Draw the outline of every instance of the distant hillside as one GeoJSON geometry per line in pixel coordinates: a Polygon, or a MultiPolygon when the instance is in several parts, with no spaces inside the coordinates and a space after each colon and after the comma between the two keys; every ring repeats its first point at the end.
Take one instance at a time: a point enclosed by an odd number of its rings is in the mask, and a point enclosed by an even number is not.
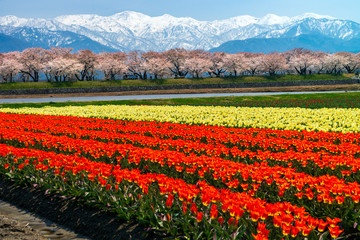
{"type": "Polygon", "coordinates": [[[258,52],[267,53],[277,51],[282,52],[296,48],[303,48],[316,51],[315,50],[327,52],[336,52],[341,51],[356,52],[360,52],[360,38],[348,40],[330,38],[323,35],[304,35],[306,34],[295,37],[287,38],[254,38],[243,40],[239,40],[229,41],[223,44],[216,48],[213,48],[209,51],[214,52],[225,52],[229,53],[246,52],[258,52]]]}
{"type": "Polygon", "coordinates": [[[19,51],[21,51],[29,47],[31,47],[31,44],[28,43],[19,39],[9,36],[0,33],[0,52],[19,51]]]}
{"type": "Polygon", "coordinates": [[[76,51],[83,49],[90,49],[97,53],[105,51],[106,52],[112,52],[117,50],[94,41],[89,38],[72,32],[66,31],[53,31],[45,29],[25,27],[19,28],[7,27],[0,30],[7,33],[0,33],[0,52],[21,51],[27,48],[32,47],[40,47],[45,49],[53,47],[68,47],[72,48],[76,51]]]}

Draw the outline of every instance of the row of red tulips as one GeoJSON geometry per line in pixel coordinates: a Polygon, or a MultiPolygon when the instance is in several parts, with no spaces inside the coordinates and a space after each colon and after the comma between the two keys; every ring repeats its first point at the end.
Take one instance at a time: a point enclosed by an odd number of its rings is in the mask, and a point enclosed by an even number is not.
{"type": "MultiPolygon", "coordinates": [[[[177,223],[184,222],[181,218],[185,217],[192,222],[197,221],[196,227],[201,229],[211,227],[219,232],[210,229],[206,236],[214,235],[219,237],[229,236],[232,230],[238,234],[239,229],[246,225],[246,234],[250,233],[256,238],[274,236],[278,234],[295,237],[301,232],[302,236],[316,236],[316,232],[322,232],[327,229],[334,239],[344,230],[340,230],[338,224],[341,220],[337,218],[322,220],[310,216],[303,207],[297,207],[287,202],[271,203],[252,197],[244,192],[238,193],[223,189],[218,189],[209,185],[204,181],[199,181],[196,185],[188,184],[180,179],[174,179],[162,174],[142,173],[138,170],[121,169],[119,166],[91,161],[85,158],[34,149],[18,148],[2,144],[0,145],[3,169],[16,179],[24,180],[30,178],[36,183],[47,187],[49,191],[65,191],[85,198],[90,194],[81,195],[79,188],[86,189],[86,191],[97,191],[97,194],[108,195],[103,198],[106,202],[101,202],[101,197],[95,200],[106,206],[115,206],[114,210],[118,211],[122,201],[128,202],[128,198],[135,202],[143,201],[139,205],[150,204],[151,208],[142,211],[157,213],[157,221],[163,216],[162,220],[167,223],[179,218],[177,223]],[[152,183],[157,184],[159,190],[152,192],[155,196],[158,201],[153,201],[154,197],[149,193],[152,183]],[[133,190],[124,195],[124,189],[129,189],[134,185],[142,191],[133,190]],[[176,211],[180,210],[183,214],[180,218],[176,211]],[[257,232],[254,230],[257,222],[258,224],[257,232]]],[[[237,235],[242,238],[247,235],[237,235]]]]}
{"type": "MultiPolygon", "coordinates": [[[[342,204],[346,196],[350,198],[357,203],[360,197],[360,186],[355,182],[345,182],[345,180],[329,175],[324,175],[316,177],[306,174],[296,172],[295,168],[276,166],[271,168],[265,160],[260,164],[250,165],[239,162],[235,162],[217,157],[199,156],[192,154],[188,156],[180,152],[154,150],[150,148],[141,148],[128,144],[105,143],[94,140],[73,139],[66,136],[58,136],[42,133],[35,133],[17,130],[8,130],[4,129],[1,134],[3,142],[21,143],[26,147],[42,147],[46,149],[55,150],[75,154],[80,154],[86,156],[90,156],[94,159],[102,160],[114,158],[119,162],[125,159],[130,163],[140,164],[141,160],[148,162],[156,163],[162,166],[174,166],[178,172],[184,172],[197,176],[202,177],[206,174],[211,174],[214,180],[221,179],[221,181],[231,188],[238,188],[240,185],[243,191],[246,185],[241,186],[241,183],[245,184],[250,182],[259,184],[265,181],[269,186],[274,181],[278,188],[280,197],[293,186],[297,189],[294,193],[297,197],[302,198],[304,191],[304,196],[311,200],[316,196],[319,202],[331,203],[336,200],[337,202],[342,204]]],[[[253,187],[253,189],[248,189],[254,196],[258,187],[253,187]]]]}
{"type": "MultiPolygon", "coordinates": [[[[234,188],[241,186],[242,180],[245,181],[241,188],[245,190],[246,182],[250,176],[253,181],[260,183],[266,179],[268,185],[274,180],[279,186],[279,195],[282,196],[286,190],[293,186],[295,186],[299,192],[293,192],[297,197],[302,198],[303,195],[312,200],[314,196],[313,189],[316,193],[320,193],[317,198],[319,202],[328,202],[332,203],[335,199],[338,203],[342,203],[345,199],[344,195],[352,198],[356,203],[358,200],[358,192],[356,189],[352,190],[353,194],[351,194],[351,189],[355,186],[357,187],[356,183],[345,184],[343,180],[336,179],[331,176],[323,176],[319,178],[314,178],[310,176],[296,173],[292,170],[287,169],[280,171],[269,167],[263,164],[264,169],[253,170],[251,165],[246,165],[223,160],[217,159],[218,166],[222,166],[221,170],[213,164],[214,158],[208,158],[193,156],[185,156],[180,153],[174,153],[166,151],[153,151],[149,149],[139,149],[130,145],[126,145],[126,151],[122,145],[112,144],[106,144],[95,141],[86,141],[70,139],[62,137],[50,136],[43,134],[34,134],[23,132],[12,132],[5,136],[6,132],[4,130],[3,135],[7,139],[11,139],[18,135],[17,140],[23,141],[27,147],[30,144],[34,145],[36,143],[32,139],[42,139],[38,143],[51,148],[58,147],[62,150],[73,152],[75,151],[90,154],[95,158],[106,156],[113,157],[116,151],[121,154],[119,160],[127,154],[131,162],[139,163],[142,158],[148,161],[157,162],[162,165],[166,164],[175,166],[176,170],[181,172],[183,170],[189,173],[195,173],[195,169],[200,177],[205,175],[206,172],[211,172],[215,180],[221,178],[223,183],[234,188]],[[316,186],[323,181],[337,183],[329,188],[328,187],[316,186]],[[281,179],[287,174],[294,176],[294,179],[288,178],[285,182],[281,179]],[[312,191],[308,189],[304,194],[301,192],[307,183],[312,191]],[[239,173],[243,177],[239,180],[232,177],[239,173]],[[92,146],[96,146],[101,152],[96,152],[92,146]],[[29,136],[31,142],[26,142],[29,136]],[[61,146],[57,146],[60,142],[61,146]],[[85,146],[91,146],[86,148],[85,146]]],[[[264,159],[274,157],[268,154],[255,156],[264,159]]],[[[255,186],[249,188],[250,192],[255,193],[254,189],[259,189],[255,186]]],[[[346,174],[347,170],[342,172],[346,174]]]]}
{"type": "MultiPolygon", "coordinates": [[[[295,203],[297,205],[306,207],[319,223],[325,224],[326,217],[345,220],[340,225],[348,234],[357,230],[353,228],[357,223],[358,204],[360,197],[360,187],[355,176],[350,170],[357,171],[358,163],[356,153],[344,159],[345,152],[326,151],[312,152],[315,148],[307,147],[305,153],[298,152],[296,148],[290,151],[285,149],[273,149],[276,144],[263,150],[259,143],[242,150],[240,145],[231,145],[220,137],[235,136],[231,139],[258,139],[272,140],[276,134],[280,135],[279,145],[289,143],[289,132],[281,134],[282,131],[265,133],[258,129],[244,129],[242,133],[219,127],[203,127],[208,134],[205,138],[197,135],[191,130],[191,126],[177,124],[168,124],[167,134],[162,134],[161,123],[139,122],[139,127],[133,122],[67,117],[56,117],[8,114],[0,122],[1,134],[3,143],[25,147],[32,151],[40,151],[29,148],[37,148],[44,150],[41,154],[52,151],[81,158],[88,157],[93,163],[101,161],[108,162],[112,166],[129,168],[130,172],[138,168],[145,174],[155,174],[177,178],[182,181],[186,180],[188,184],[219,193],[236,194],[245,194],[250,197],[259,197],[269,204],[295,203]],[[302,173],[296,166],[296,162],[301,162],[304,170],[314,168],[313,162],[321,168],[329,168],[318,176],[302,173]],[[267,162],[277,162],[280,164],[271,166],[267,162]],[[251,164],[234,161],[247,161],[251,164]],[[289,153],[294,153],[289,160],[289,153]],[[147,125],[150,131],[145,131],[147,125]],[[116,127],[109,128],[103,125],[116,127]],[[317,213],[318,208],[323,209],[317,213]]],[[[279,232],[277,221],[283,215],[269,214],[273,221],[265,220],[267,229],[262,224],[258,225],[259,234],[254,236],[268,235],[268,228],[273,231],[276,236],[279,232]]],[[[222,205],[217,203],[216,207],[211,197],[201,196],[202,205],[210,207],[193,217],[198,218],[207,211],[211,219],[222,205]]],[[[296,236],[296,229],[303,231],[296,222],[297,216],[293,217],[289,224],[281,224],[281,233],[286,236],[291,232],[296,236]]],[[[111,175],[86,174],[90,180],[96,180],[106,188],[111,175]]],[[[213,217],[222,220],[227,219],[232,224],[231,216],[237,216],[235,211],[227,208],[229,216],[213,217]]],[[[334,136],[333,140],[320,140],[334,147],[339,146],[339,141],[334,136]]],[[[340,233],[339,227],[334,225],[329,228],[333,237],[340,233]]],[[[179,195],[174,195],[179,207],[186,198],[179,195]]],[[[72,171],[75,175],[85,172],[82,168],[74,167],[72,171]]],[[[173,192],[168,194],[165,205],[171,205],[173,192]]],[[[303,140],[308,146],[320,139],[318,134],[318,140],[311,139],[303,140]]],[[[34,167],[40,171],[48,168],[46,164],[34,167]]],[[[294,143],[301,144],[297,136],[294,131],[294,143]]],[[[346,139],[343,143],[355,145],[353,141],[346,139]]],[[[248,216],[256,221],[256,212],[248,216]]],[[[189,199],[195,204],[194,209],[200,205],[189,199]]],[[[317,236],[317,231],[312,231],[313,236],[317,236]]],[[[116,188],[110,181],[110,188],[116,188]]],[[[305,223],[310,229],[311,223],[305,223]]],[[[160,190],[165,187],[159,184],[160,190]]]]}
{"type": "MultiPolygon", "coordinates": [[[[76,131],[71,128],[66,128],[57,121],[52,121],[54,117],[50,117],[45,122],[35,125],[36,121],[31,121],[23,122],[23,118],[17,119],[12,119],[13,122],[5,122],[1,125],[6,128],[25,129],[30,129],[35,132],[44,132],[54,134],[65,135],[77,138],[93,139],[103,141],[114,141],[118,143],[127,143],[166,150],[173,150],[185,152],[193,152],[199,154],[206,154],[210,156],[229,156],[238,157],[264,160],[271,159],[281,161],[295,160],[305,167],[309,162],[313,162],[321,168],[327,167],[334,169],[338,166],[345,166],[341,169],[347,174],[347,170],[352,170],[352,172],[357,172],[360,166],[360,162],[357,158],[360,151],[360,146],[350,143],[344,143],[339,145],[320,141],[294,140],[286,140],[282,138],[268,137],[253,137],[248,135],[234,134],[228,134],[228,139],[236,137],[237,141],[236,147],[229,147],[218,142],[214,144],[206,143],[201,143],[199,140],[193,141],[178,139],[179,135],[176,140],[145,136],[138,134],[125,134],[100,130],[87,130],[85,124],[79,125],[76,131]],[[313,152],[314,148],[318,151],[313,152]]],[[[87,126],[91,125],[89,122],[87,126]]]]}

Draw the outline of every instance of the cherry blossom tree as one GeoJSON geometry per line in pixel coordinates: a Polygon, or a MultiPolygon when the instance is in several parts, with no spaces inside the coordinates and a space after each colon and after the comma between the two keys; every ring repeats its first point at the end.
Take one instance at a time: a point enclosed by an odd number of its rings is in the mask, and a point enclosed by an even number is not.
{"type": "Polygon", "coordinates": [[[301,48],[296,48],[294,49],[289,51],[285,53],[285,56],[287,56],[288,66],[293,69],[300,75],[305,75],[312,72],[311,70],[311,66],[313,66],[316,60],[316,57],[313,51],[301,48]]]}
{"type": "Polygon", "coordinates": [[[117,76],[121,75],[127,68],[126,62],[127,58],[127,54],[123,52],[117,52],[113,53],[100,53],[96,66],[96,69],[102,71],[104,74],[104,79],[107,80],[115,80],[117,76]]]}
{"type": "Polygon", "coordinates": [[[129,52],[127,56],[127,68],[130,73],[143,80],[146,80],[147,78],[147,72],[145,68],[144,67],[144,63],[145,61],[143,57],[142,58],[142,53],[139,51],[131,51],[133,52],[129,52]]]}
{"type": "Polygon", "coordinates": [[[100,71],[104,74],[104,80],[115,80],[123,75],[124,80],[130,74],[144,80],[151,78],[160,79],[171,75],[177,78],[183,78],[188,74],[195,78],[200,78],[206,73],[212,76],[221,77],[230,73],[233,77],[246,72],[253,76],[259,73],[274,75],[281,71],[303,75],[314,73],[340,73],[344,70],[352,74],[360,68],[360,53],[356,54],[347,52],[340,52],[331,54],[318,51],[313,51],[300,48],[293,49],[284,53],[245,53],[230,54],[222,52],[211,53],[200,50],[188,50],[177,48],[162,52],[147,52],[133,51],[128,53],[120,52],[95,54],[89,50],[81,50],[73,54],[71,48],[54,48],[50,49],[34,48],[29,48],[20,53],[16,52],[0,54],[0,77],[2,81],[13,82],[17,76],[24,81],[38,81],[42,72],[49,81],[65,81],[75,79],[82,81],[89,80],[94,80],[96,73],[100,71]]]}
{"type": "Polygon", "coordinates": [[[94,80],[95,76],[95,66],[97,63],[98,59],[98,55],[94,54],[92,51],[88,50],[80,50],[75,54],[75,58],[82,66],[81,70],[76,74],[75,75],[76,79],[80,81],[89,81],[94,80]]]}
{"type": "Polygon", "coordinates": [[[263,54],[259,53],[244,53],[244,58],[245,64],[244,66],[246,71],[250,73],[251,76],[253,76],[263,69],[261,69],[262,65],[263,54]]]}
{"type": "MultiPolygon", "coordinates": [[[[3,62],[5,57],[3,53],[0,53],[0,76],[1,78],[3,74],[2,70],[3,72],[2,65],[3,67],[3,62]]],[[[6,82],[6,80],[2,79],[3,82],[6,82]]]]}
{"type": "Polygon", "coordinates": [[[55,81],[57,82],[74,80],[75,79],[75,75],[81,71],[83,67],[83,65],[79,63],[75,57],[68,56],[64,55],[65,56],[59,56],[50,61],[46,64],[47,71],[49,76],[48,81],[55,81]]]}
{"type": "Polygon", "coordinates": [[[185,61],[188,57],[188,51],[182,48],[175,48],[177,49],[173,49],[163,52],[163,53],[171,64],[171,66],[169,69],[173,74],[175,78],[183,78],[188,74],[188,70],[185,67],[185,61]]]}
{"type": "Polygon", "coordinates": [[[8,53],[0,54],[0,76],[4,82],[14,82],[15,80],[16,75],[20,72],[21,66],[21,65],[18,60],[19,58],[19,52],[10,52],[8,53]]]}
{"type": "Polygon", "coordinates": [[[220,77],[225,74],[226,70],[226,68],[224,65],[224,59],[226,54],[223,52],[215,52],[210,55],[210,60],[212,64],[211,64],[209,73],[211,77],[213,73],[216,77],[220,77]]]}
{"type": "Polygon", "coordinates": [[[354,73],[358,68],[360,64],[360,55],[358,54],[353,53],[349,52],[338,52],[333,54],[339,57],[340,57],[341,64],[342,64],[344,69],[349,73],[354,73]]]}
{"type": "Polygon", "coordinates": [[[239,73],[245,70],[246,68],[245,58],[243,54],[242,53],[238,53],[236,54],[226,54],[224,58],[223,63],[224,68],[228,71],[234,76],[236,77],[238,73],[239,73]]]}
{"type": "Polygon", "coordinates": [[[49,58],[54,58],[60,56],[64,56],[68,57],[72,55],[72,53],[70,53],[74,50],[71,48],[58,48],[52,47],[48,52],[48,54],[50,54],[49,58]]]}
{"type": "Polygon", "coordinates": [[[189,57],[185,59],[185,61],[184,65],[189,74],[191,74],[193,78],[198,78],[202,77],[203,73],[209,72],[211,67],[212,63],[209,56],[210,54],[201,50],[194,50],[189,52],[188,56],[189,57]]]}
{"type": "Polygon", "coordinates": [[[263,55],[261,62],[263,68],[265,72],[269,74],[271,76],[276,75],[276,72],[286,69],[286,61],[284,55],[277,52],[273,52],[275,53],[271,53],[263,55]]]}
{"type": "Polygon", "coordinates": [[[65,81],[65,79],[59,78],[59,76],[56,69],[65,68],[68,64],[65,59],[69,59],[69,64],[71,64],[71,60],[74,59],[73,55],[71,54],[72,48],[50,48],[52,49],[46,51],[47,57],[46,56],[47,60],[43,65],[43,69],[42,70],[46,77],[47,81],[51,82],[54,81],[65,81]]]}
{"type": "Polygon", "coordinates": [[[21,65],[21,67],[20,72],[25,75],[26,75],[31,78],[34,82],[38,82],[39,80],[39,76],[44,67],[44,66],[48,61],[50,56],[49,51],[41,48],[35,47],[37,48],[30,48],[26,49],[22,52],[21,53],[18,59],[18,60],[21,65]]]}
{"type": "Polygon", "coordinates": [[[324,66],[326,73],[331,74],[338,74],[342,72],[343,66],[343,57],[335,54],[330,54],[326,56],[324,66]]]}
{"type": "Polygon", "coordinates": [[[313,66],[310,67],[313,73],[321,74],[325,69],[325,65],[326,59],[329,54],[321,51],[316,51],[313,53],[314,57],[314,62],[313,66]]]}
{"type": "Polygon", "coordinates": [[[211,63],[209,59],[196,57],[192,57],[188,59],[186,59],[185,65],[185,69],[187,69],[188,73],[194,78],[201,78],[205,72],[209,72],[210,70],[211,63]]]}
{"type": "Polygon", "coordinates": [[[156,79],[161,79],[165,76],[170,72],[169,69],[170,69],[172,65],[165,55],[161,53],[151,51],[143,54],[142,55],[144,62],[143,66],[145,71],[149,74],[151,78],[156,79]]]}

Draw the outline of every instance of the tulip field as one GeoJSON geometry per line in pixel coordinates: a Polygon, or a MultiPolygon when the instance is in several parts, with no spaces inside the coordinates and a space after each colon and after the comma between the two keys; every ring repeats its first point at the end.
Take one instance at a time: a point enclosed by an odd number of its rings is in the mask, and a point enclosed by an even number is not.
{"type": "Polygon", "coordinates": [[[48,193],[80,199],[82,204],[114,213],[121,219],[138,222],[151,229],[179,239],[354,239],[360,236],[360,108],[244,107],[196,106],[148,106],[109,105],[101,106],[22,108],[0,108],[0,174],[20,183],[36,185],[48,193]]]}

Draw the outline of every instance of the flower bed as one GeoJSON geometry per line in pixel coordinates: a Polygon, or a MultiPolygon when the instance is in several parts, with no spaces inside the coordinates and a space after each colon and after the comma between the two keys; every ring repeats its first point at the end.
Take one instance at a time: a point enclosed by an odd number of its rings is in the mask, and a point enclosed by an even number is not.
{"type": "Polygon", "coordinates": [[[1,108],[0,112],[7,112],[29,114],[64,115],[100,118],[107,118],[123,120],[140,121],[152,121],[198,125],[203,125],[220,126],[242,128],[263,128],[281,130],[296,130],[300,131],[305,130],[311,131],[352,132],[356,133],[360,132],[360,116],[360,109],[356,108],[319,108],[319,109],[270,107],[264,108],[238,107],[189,106],[145,106],[141,105],[137,106],[119,105],[95,106],[89,105],[87,106],[48,107],[38,108],[21,108],[17,109],[9,108],[1,108]]]}
{"type": "MultiPolygon", "coordinates": [[[[220,126],[194,125],[167,122],[161,117],[167,114],[171,118],[180,114],[189,113],[184,119],[191,124],[191,116],[196,113],[198,118],[214,125],[218,125],[212,110],[223,113],[222,123],[232,118],[228,114],[240,121],[244,107],[234,113],[230,112],[231,108],[213,109],[184,107],[176,108],[134,107],[131,114],[130,107],[118,108],[107,106],[103,118],[120,118],[121,113],[124,120],[91,118],[68,116],[34,115],[30,112],[61,114],[65,110],[48,108],[11,110],[27,114],[0,113],[0,163],[1,173],[16,181],[34,184],[41,187],[49,194],[58,194],[79,199],[84,204],[115,213],[119,218],[127,220],[135,219],[143,224],[173,236],[196,238],[274,239],[291,238],[328,239],[359,234],[358,226],[360,189],[358,172],[360,168],[360,134],[350,132],[356,127],[341,121],[340,112],[321,109],[317,113],[339,120],[339,127],[332,130],[343,130],[338,132],[282,130],[276,129],[271,122],[263,128],[235,128],[220,126]],[[143,113],[144,108],[151,111],[143,113]]],[[[100,113],[95,107],[83,107],[82,115],[95,117],[100,113]]],[[[249,120],[249,125],[266,125],[266,119],[258,116],[249,120]]],[[[68,108],[67,115],[78,115],[80,108],[68,108]]],[[[248,116],[263,112],[259,108],[253,112],[247,111],[248,116]]],[[[288,113],[275,109],[276,114],[286,117],[288,113]]],[[[316,119],[307,112],[302,119],[316,119]]],[[[305,113],[300,109],[291,109],[291,113],[305,113]]],[[[353,108],[347,116],[358,113],[353,108]]],[[[350,118],[350,122],[355,124],[357,120],[350,118]]],[[[304,127],[313,127],[310,123],[304,127]]]]}

